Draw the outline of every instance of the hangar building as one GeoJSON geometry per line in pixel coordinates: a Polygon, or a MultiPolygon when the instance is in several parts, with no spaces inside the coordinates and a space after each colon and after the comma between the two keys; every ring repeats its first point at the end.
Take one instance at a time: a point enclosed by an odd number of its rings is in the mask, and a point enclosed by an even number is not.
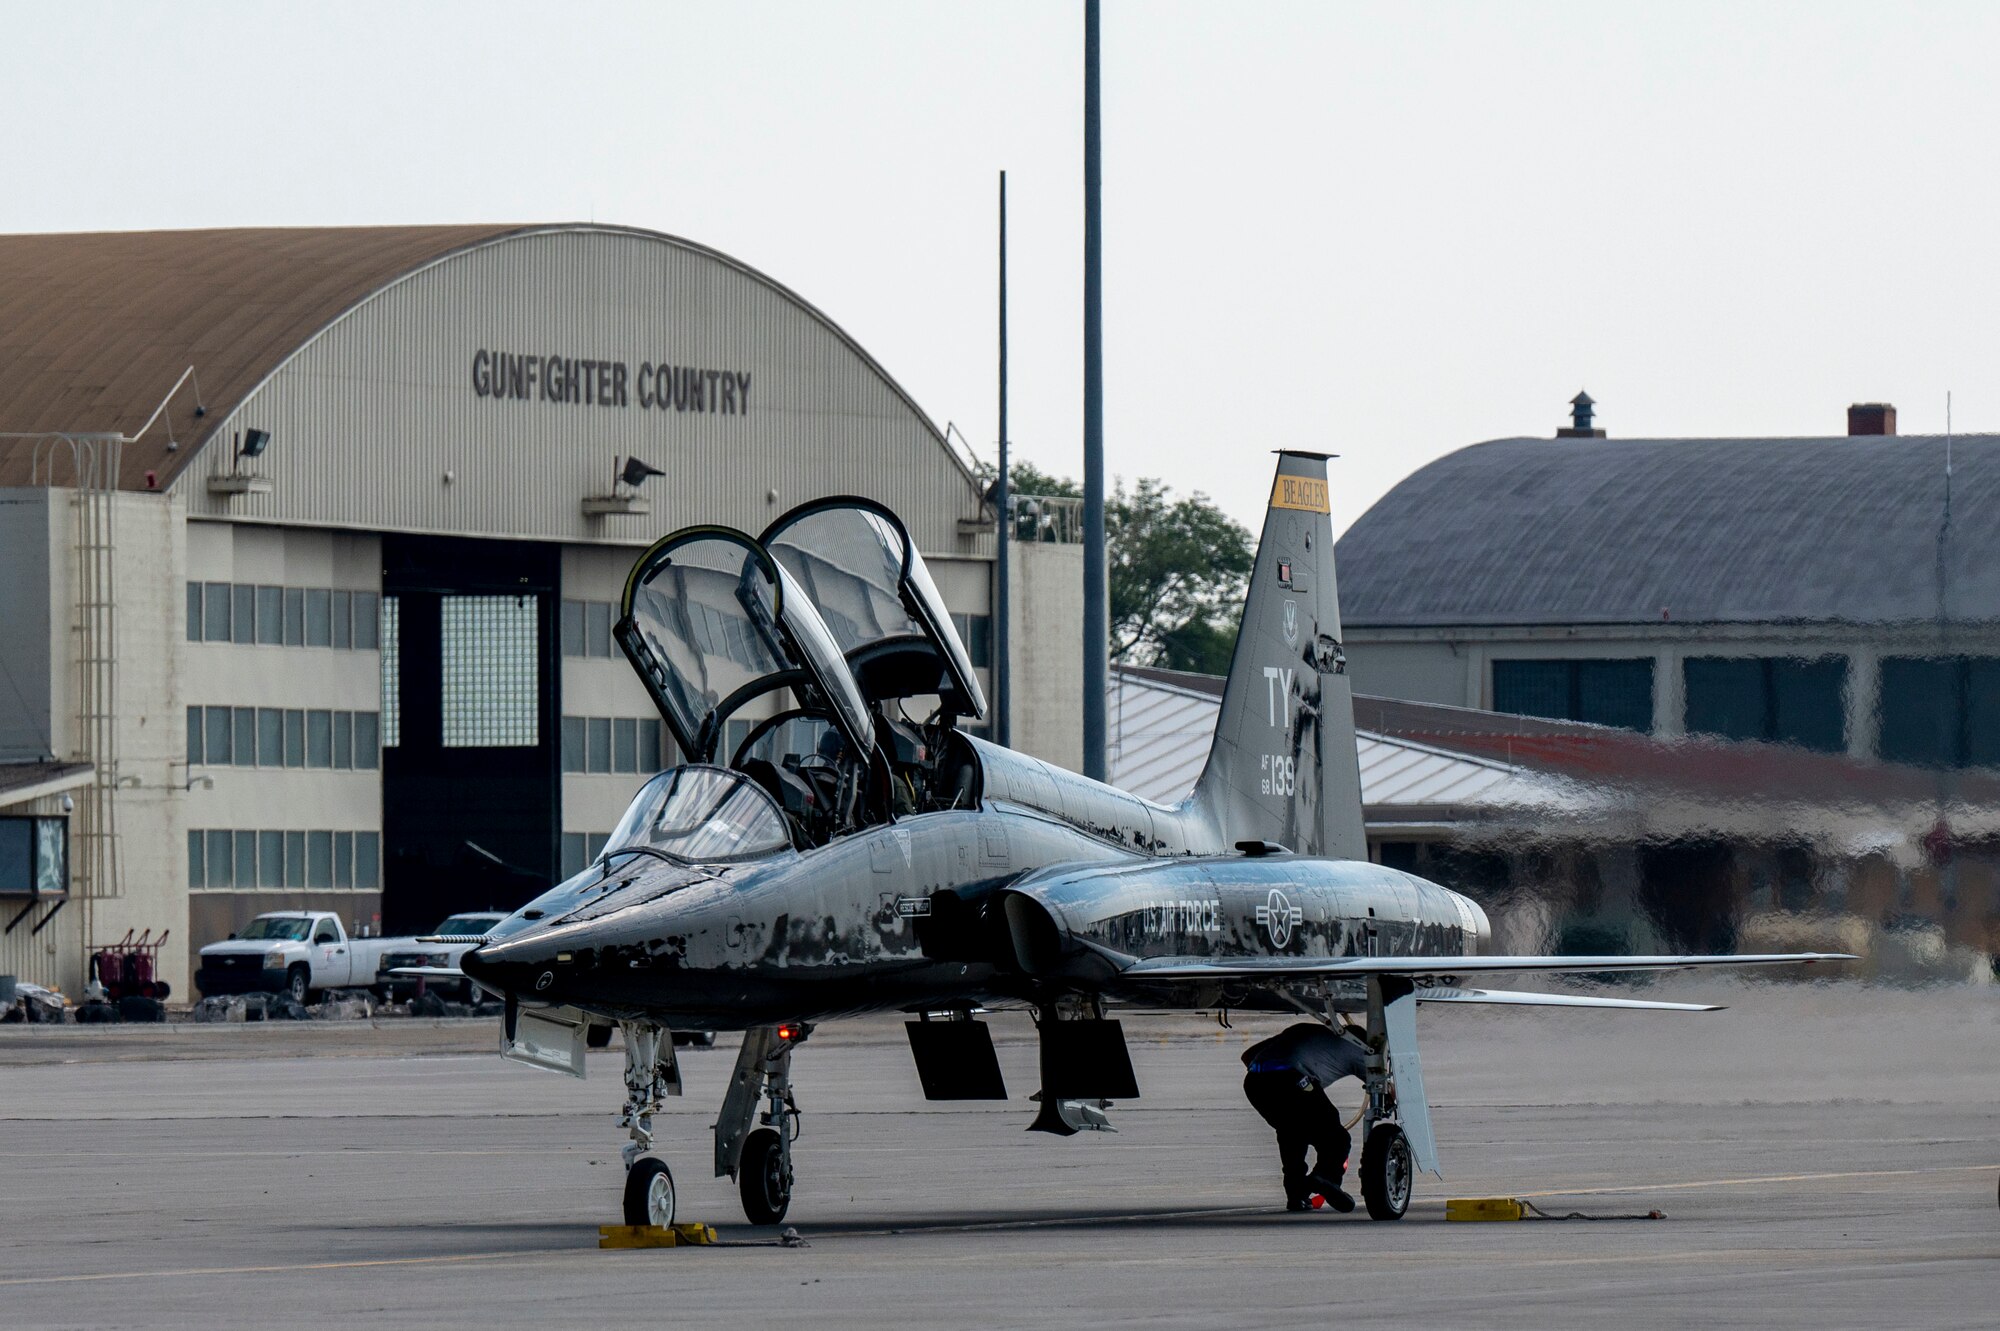
{"type": "Polygon", "coordinates": [[[2000,436],[1897,437],[1893,407],[1867,404],[1850,409],[1850,435],[1830,438],[1616,439],[1589,428],[1567,428],[1556,439],[1506,438],[1466,447],[1417,470],[1356,521],[1337,544],[1345,643],[1357,693],[1622,727],[1669,739],[1689,734],[1769,742],[1941,770],[2000,766],[2000,568],[1988,554],[2000,537],[2000,436]]]}
{"type": "MultiPolygon", "coordinates": [[[[757,530],[794,504],[827,493],[865,494],[903,514],[979,666],[988,666],[994,527],[972,464],[854,339],[794,292],[726,255],[670,236],[610,225],[541,225],[0,236],[0,770],[0,973],[79,990],[89,952],[134,931],[169,932],[159,972],[185,996],[191,951],[264,909],[324,906],[365,927],[428,929],[450,910],[511,904],[592,858],[644,774],[672,759],[657,716],[610,639],[614,608],[636,551],[666,531],[699,521],[757,530]]],[[[1075,652],[1015,656],[1016,746],[1074,763],[1081,681],[1075,652]]],[[[1076,619],[1082,580],[1075,547],[1028,544],[1014,570],[1016,642],[1076,619]]]]}

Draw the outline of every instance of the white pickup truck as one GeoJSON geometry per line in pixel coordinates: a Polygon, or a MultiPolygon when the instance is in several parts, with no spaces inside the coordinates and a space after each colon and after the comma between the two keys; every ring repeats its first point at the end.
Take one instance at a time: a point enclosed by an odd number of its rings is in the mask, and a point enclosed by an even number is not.
{"type": "Polygon", "coordinates": [[[390,949],[408,949],[414,938],[352,938],[336,914],[314,911],[278,911],[259,915],[231,939],[202,947],[194,984],[204,996],[262,991],[287,993],[302,1004],[321,990],[374,987],[383,955],[390,949]]]}

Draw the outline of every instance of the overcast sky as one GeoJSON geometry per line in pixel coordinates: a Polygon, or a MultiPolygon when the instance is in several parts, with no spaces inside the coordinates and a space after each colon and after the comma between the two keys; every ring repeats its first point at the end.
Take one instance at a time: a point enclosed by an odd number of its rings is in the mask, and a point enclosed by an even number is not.
{"type": "MultiPolygon", "coordinates": [[[[1334,451],[1337,526],[1429,458],[1484,437],[1552,433],[1583,386],[1616,436],[1840,434],[1849,401],[1895,401],[1906,433],[1942,431],[1948,389],[1959,430],[2000,427],[1992,129],[2000,120],[2000,4],[1197,3],[1109,0],[1104,12],[1107,447],[1112,471],[1205,491],[1254,526],[1277,445],[1334,451]]],[[[995,436],[994,173],[1008,168],[1012,209],[1013,436],[1027,460],[1074,475],[1081,451],[1081,0],[929,3],[96,3],[0,0],[10,125],[0,142],[0,231],[595,219],[683,234],[759,267],[818,305],[872,351],[927,411],[989,452],[995,436]]]]}

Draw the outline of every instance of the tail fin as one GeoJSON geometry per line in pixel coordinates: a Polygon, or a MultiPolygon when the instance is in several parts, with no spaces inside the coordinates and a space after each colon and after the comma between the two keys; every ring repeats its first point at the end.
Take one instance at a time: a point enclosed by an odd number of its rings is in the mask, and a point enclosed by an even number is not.
{"type": "Polygon", "coordinates": [[[1248,840],[1274,841],[1296,852],[1333,858],[1366,859],[1351,691],[1342,652],[1325,456],[1282,451],[1259,546],[1209,759],[1189,802],[1220,830],[1225,846],[1248,840]]]}

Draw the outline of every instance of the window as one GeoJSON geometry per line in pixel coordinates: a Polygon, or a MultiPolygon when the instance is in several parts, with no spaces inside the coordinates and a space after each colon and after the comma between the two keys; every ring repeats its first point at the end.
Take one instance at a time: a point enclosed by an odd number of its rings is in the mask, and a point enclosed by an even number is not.
{"type": "Polygon", "coordinates": [[[445,596],[440,605],[442,740],[444,747],[532,747],[539,744],[539,631],[537,599],[525,596],[445,596]]]}
{"type": "Polygon", "coordinates": [[[203,600],[204,626],[203,639],[210,642],[228,642],[231,636],[231,601],[229,583],[208,583],[204,585],[203,600]]]}
{"type": "Polygon", "coordinates": [[[1815,659],[1694,657],[1684,661],[1683,671],[1686,697],[1685,722],[1688,731],[1733,739],[1778,742],[1824,752],[1842,752],[1845,747],[1845,693],[1847,666],[1844,656],[1815,659]]]}
{"type": "Polygon", "coordinates": [[[332,713],[325,710],[311,710],[306,713],[306,766],[310,768],[330,768],[332,764],[332,713]]]}
{"type": "Polygon", "coordinates": [[[289,646],[302,646],[305,641],[305,590],[296,588],[286,588],[283,593],[284,607],[283,644],[289,646]]]}
{"type": "Polygon", "coordinates": [[[350,770],[353,766],[353,714],[345,711],[337,711],[332,714],[332,765],[335,769],[350,770]]]}
{"type": "Polygon", "coordinates": [[[609,603],[593,601],[585,603],[586,635],[586,653],[592,657],[609,658],[612,654],[611,624],[613,607],[609,603]]]}
{"type": "Polygon", "coordinates": [[[232,721],[230,709],[211,706],[205,710],[205,761],[212,765],[225,765],[231,761],[231,739],[232,721]]]}
{"type": "Polygon", "coordinates": [[[354,865],[354,884],[357,889],[378,890],[380,885],[379,852],[379,833],[370,831],[355,832],[354,865]]]}
{"type": "Polygon", "coordinates": [[[255,587],[248,585],[235,585],[231,587],[232,597],[232,642],[247,645],[255,642],[255,587]]]}
{"type": "Polygon", "coordinates": [[[234,876],[238,887],[247,889],[255,886],[258,880],[257,867],[257,834],[253,831],[237,830],[234,834],[235,870],[234,876]]]}
{"type": "Polygon", "coordinates": [[[581,833],[564,832],[561,838],[561,855],[560,874],[566,880],[582,872],[587,865],[585,835],[581,833]]]}
{"type": "Polygon", "coordinates": [[[991,666],[991,616],[953,613],[951,617],[956,632],[967,652],[973,667],[985,668],[991,666]]]}
{"type": "Polygon", "coordinates": [[[583,773],[586,769],[586,723],[583,717],[564,716],[561,723],[561,757],[562,771],[566,773],[583,773]]]}
{"type": "Polygon", "coordinates": [[[737,750],[748,736],[754,722],[747,719],[730,719],[724,723],[723,742],[717,754],[718,761],[726,762],[733,758],[737,750]]]}
{"type": "Polygon", "coordinates": [[[400,664],[399,641],[399,600],[389,595],[381,600],[380,684],[382,733],[381,744],[384,748],[398,747],[400,740],[400,664]]]}
{"type": "Polygon", "coordinates": [[[336,830],[333,834],[333,885],[337,888],[351,888],[354,884],[354,833],[336,830]]]}
{"type": "Polygon", "coordinates": [[[188,851],[188,870],[189,888],[200,889],[207,887],[205,868],[205,832],[198,830],[191,830],[187,833],[188,851]]]}
{"type": "Polygon", "coordinates": [[[588,833],[585,839],[585,853],[586,863],[593,863],[601,856],[608,841],[609,833],[588,833]]]}
{"type": "Polygon", "coordinates": [[[365,770],[377,770],[380,764],[379,716],[372,712],[355,712],[353,716],[353,760],[355,768],[365,770]]]}
{"type": "Polygon", "coordinates": [[[666,765],[662,748],[663,727],[661,721],[656,719],[641,719],[638,723],[638,758],[641,770],[649,772],[660,770],[666,765]]]}
{"type": "Polygon", "coordinates": [[[1652,725],[1654,661],[1649,658],[1628,659],[1530,660],[1497,660],[1493,662],[1493,706],[1496,711],[1594,723],[1646,732],[1652,725]]]}
{"type": "Polygon", "coordinates": [[[203,724],[203,708],[191,705],[186,710],[187,738],[187,762],[191,766],[204,764],[203,724]]]}
{"type": "Polygon", "coordinates": [[[245,708],[224,709],[233,717],[232,757],[235,766],[254,766],[256,761],[256,708],[245,708]]]}
{"type": "Polygon", "coordinates": [[[306,848],[307,886],[313,888],[327,888],[332,886],[333,837],[331,831],[311,831],[306,834],[306,848]]]}
{"type": "Polygon", "coordinates": [[[612,720],[612,766],[614,771],[620,773],[634,773],[638,771],[637,720],[620,718],[612,720]]]}
{"type": "Polygon", "coordinates": [[[281,831],[267,831],[258,832],[259,845],[258,854],[258,885],[265,888],[280,888],[284,886],[284,835],[281,831]]]}
{"type": "Polygon", "coordinates": [[[200,642],[203,636],[202,584],[195,581],[189,581],[186,586],[186,640],[190,642],[200,642]]]}
{"type": "Polygon", "coordinates": [[[284,589],[276,586],[258,586],[256,590],[256,642],[262,645],[281,645],[283,638],[283,605],[284,589]]]}
{"type": "Polygon", "coordinates": [[[259,766],[273,768],[284,767],[284,713],[281,709],[260,708],[257,712],[257,762],[259,766]]]}
{"type": "Polygon", "coordinates": [[[305,589],[305,645],[309,647],[326,647],[332,644],[332,594],[330,589],[305,589]]]}
{"type": "Polygon", "coordinates": [[[352,620],[353,610],[353,593],[345,590],[334,590],[332,594],[332,644],[336,649],[347,650],[353,646],[352,620]]]}
{"type": "Polygon", "coordinates": [[[587,733],[586,770],[592,773],[607,773],[611,771],[610,734],[611,729],[609,718],[593,717],[586,720],[587,733]]]}
{"type": "Polygon", "coordinates": [[[234,860],[233,837],[230,831],[223,830],[211,830],[206,833],[207,886],[225,888],[235,886],[231,871],[234,860]]]}
{"type": "MultiPolygon", "coordinates": [[[[562,654],[566,657],[584,657],[585,619],[584,603],[576,600],[562,600],[560,608],[560,637],[562,654]]],[[[197,590],[191,585],[190,592],[197,590]]],[[[191,615],[197,613],[191,608],[191,615]]],[[[196,603],[191,600],[191,607],[196,603]]]]}
{"type": "Polygon", "coordinates": [[[297,831],[288,831],[284,833],[285,857],[285,886],[289,888],[304,888],[307,884],[306,859],[306,833],[297,831]]]}
{"type": "Polygon", "coordinates": [[[2000,765],[2000,657],[1892,657],[1882,660],[1879,697],[1880,754],[1885,760],[1936,768],[2000,765]]]}
{"type": "Polygon", "coordinates": [[[379,650],[381,625],[380,596],[371,592],[354,592],[353,597],[352,620],[353,648],[363,650],[379,650]]]}
{"type": "Polygon", "coordinates": [[[306,733],[305,712],[297,709],[287,709],[284,714],[284,745],[283,766],[297,768],[305,766],[306,733]]]}

